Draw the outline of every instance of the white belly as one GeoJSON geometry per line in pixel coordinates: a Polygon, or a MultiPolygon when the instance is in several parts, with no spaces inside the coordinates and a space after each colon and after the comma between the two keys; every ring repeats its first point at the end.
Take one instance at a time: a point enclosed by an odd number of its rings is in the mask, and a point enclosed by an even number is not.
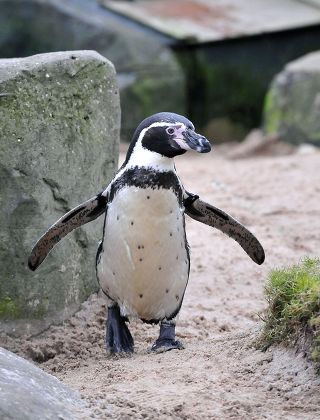
{"type": "Polygon", "coordinates": [[[188,280],[189,268],[189,260],[186,247],[183,210],[179,206],[176,195],[171,190],[159,189],[141,189],[134,187],[125,187],[119,191],[108,208],[103,249],[98,267],[98,276],[101,287],[110,297],[119,304],[122,315],[126,316],[133,315],[146,320],[156,319],[157,320],[172,316],[180,307],[188,280]]]}

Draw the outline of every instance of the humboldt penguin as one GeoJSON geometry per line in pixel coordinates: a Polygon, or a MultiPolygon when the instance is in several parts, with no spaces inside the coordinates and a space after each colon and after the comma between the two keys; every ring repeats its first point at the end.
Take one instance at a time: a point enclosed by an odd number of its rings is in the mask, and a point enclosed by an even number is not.
{"type": "Polygon", "coordinates": [[[133,353],[134,343],[127,324],[131,317],[137,317],[147,323],[160,323],[160,334],[150,350],[159,351],[184,348],[182,343],[175,338],[175,319],[181,307],[189,276],[190,266],[190,257],[185,228],[185,213],[192,218],[222,231],[238,242],[256,264],[262,264],[264,260],[264,250],[254,235],[233,218],[221,210],[202,201],[199,197],[185,190],[176,172],[174,158],[190,150],[205,154],[211,150],[211,145],[205,137],[195,132],[194,125],[186,118],[178,114],[163,112],[151,116],[142,121],[135,131],[124,162],[107,188],[92,198],[70,211],[60,219],[41,237],[32,250],[28,263],[30,269],[34,270],[39,266],[56,243],[74,229],[95,219],[104,213],[105,217],[102,239],[98,247],[96,262],[96,271],[99,284],[108,301],[108,311],[106,325],[106,349],[112,353],[133,353]]]}

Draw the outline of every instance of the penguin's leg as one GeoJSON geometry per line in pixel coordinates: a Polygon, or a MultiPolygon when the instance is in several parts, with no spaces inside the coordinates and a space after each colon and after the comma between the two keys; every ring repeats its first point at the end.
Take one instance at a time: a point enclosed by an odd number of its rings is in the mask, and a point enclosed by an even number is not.
{"type": "Polygon", "coordinates": [[[106,325],[106,339],[105,343],[107,351],[113,354],[116,353],[133,353],[134,343],[132,336],[126,323],[128,319],[125,317],[121,316],[119,306],[116,304],[111,305],[113,306],[108,307],[108,313],[106,325]]]}
{"type": "Polygon", "coordinates": [[[178,350],[184,349],[183,344],[179,341],[175,339],[175,328],[176,324],[175,319],[169,320],[165,319],[161,321],[159,337],[151,347],[151,351],[157,352],[161,352],[168,351],[174,349],[180,349],[178,350]]]}

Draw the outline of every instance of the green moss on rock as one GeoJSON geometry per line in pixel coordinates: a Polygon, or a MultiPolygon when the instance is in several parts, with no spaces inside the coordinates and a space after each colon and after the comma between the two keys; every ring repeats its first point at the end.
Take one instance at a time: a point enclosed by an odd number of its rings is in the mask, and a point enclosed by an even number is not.
{"type": "Polygon", "coordinates": [[[20,317],[21,315],[21,309],[17,303],[11,298],[7,296],[0,299],[0,318],[7,319],[16,319],[20,317]]]}
{"type": "Polygon", "coordinates": [[[276,106],[275,101],[275,99],[273,91],[271,89],[266,95],[264,103],[264,113],[265,117],[264,122],[264,127],[268,134],[274,134],[278,133],[279,129],[279,125],[282,117],[282,113],[280,109],[276,106]]]}

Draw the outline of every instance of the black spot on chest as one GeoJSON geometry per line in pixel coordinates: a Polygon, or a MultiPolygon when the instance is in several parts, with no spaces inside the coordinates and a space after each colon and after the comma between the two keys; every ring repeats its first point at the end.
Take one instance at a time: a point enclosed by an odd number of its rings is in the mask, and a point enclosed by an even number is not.
{"type": "Polygon", "coordinates": [[[163,189],[172,190],[177,197],[180,206],[182,205],[183,197],[182,191],[177,175],[172,171],[161,172],[155,171],[145,168],[138,167],[134,167],[127,170],[117,179],[113,182],[111,186],[109,198],[111,203],[118,191],[127,186],[130,187],[137,187],[143,189],[150,188],[155,190],[158,189],[163,189]]]}

